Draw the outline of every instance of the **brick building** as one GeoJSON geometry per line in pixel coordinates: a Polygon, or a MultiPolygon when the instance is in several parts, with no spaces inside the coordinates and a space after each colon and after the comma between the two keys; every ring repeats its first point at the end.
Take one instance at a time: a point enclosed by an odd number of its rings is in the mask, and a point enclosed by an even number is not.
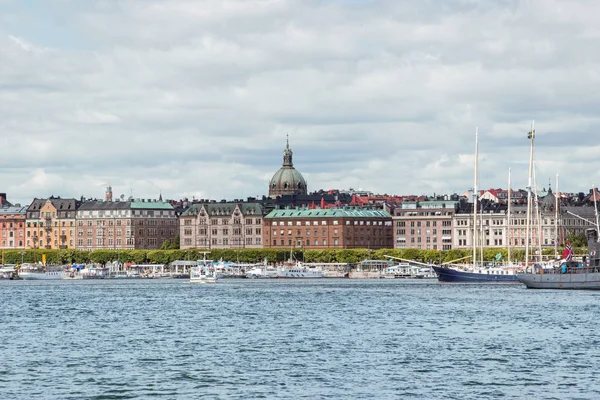
{"type": "Polygon", "coordinates": [[[90,200],[82,202],[77,211],[77,228],[76,248],[82,250],[109,249],[157,249],[161,247],[165,240],[174,240],[179,233],[178,218],[171,204],[161,201],[161,200],[112,201],[106,201],[90,200]]]}
{"type": "Polygon", "coordinates": [[[342,207],[325,209],[315,208],[281,209],[272,211],[264,217],[263,242],[265,248],[279,248],[302,247],[306,249],[348,248],[365,248],[376,249],[393,247],[393,235],[392,218],[390,214],[384,210],[353,207],[342,207]]]}

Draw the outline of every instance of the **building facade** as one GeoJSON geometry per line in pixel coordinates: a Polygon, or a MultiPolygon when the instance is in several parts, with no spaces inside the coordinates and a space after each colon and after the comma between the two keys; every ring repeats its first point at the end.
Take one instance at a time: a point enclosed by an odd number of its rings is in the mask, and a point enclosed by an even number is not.
{"type": "Polygon", "coordinates": [[[84,201],[77,210],[77,231],[76,248],[80,250],[113,249],[159,249],[166,240],[174,240],[179,233],[178,218],[174,209],[169,203],[148,199],[150,200],[124,201],[84,201]]]}
{"type": "Polygon", "coordinates": [[[273,210],[264,218],[264,235],[263,240],[265,248],[287,248],[298,247],[306,249],[349,248],[365,248],[376,249],[393,247],[393,237],[392,216],[384,210],[352,207],[322,209],[318,208],[305,208],[273,210]]]}
{"type": "Polygon", "coordinates": [[[458,202],[449,200],[435,201],[405,201],[393,210],[394,240],[394,248],[414,248],[432,250],[449,250],[453,248],[453,224],[454,216],[458,208],[458,202]]]}
{"type": "Polygon", "coordinates": [[[191,248],[211,249],[226,248],[262,248],[263,244],[263,206],[258,202],[211,202],[193,204],[180,216],[180,248],[184,249],[191,248]]]}
{"type": "Polygon", "coordinates": [[[24,249],[25,245],[26,229],[25,231],[26,219],[26,215],[27,207],[7,205],[5,206],[0,206],[0,236],[1,240],[0,244],[2,249],[24,249]]]}
{"type": "Polygon", "coordinates": [[[27,209],[26,214],[26,247],[34,249],[56,249],[75,248],[74,236],[76,217],[76,211],[80,201],[73,199],[62,199],[59,197],[51,197],[47,199],[35,199],[27,209]]]}

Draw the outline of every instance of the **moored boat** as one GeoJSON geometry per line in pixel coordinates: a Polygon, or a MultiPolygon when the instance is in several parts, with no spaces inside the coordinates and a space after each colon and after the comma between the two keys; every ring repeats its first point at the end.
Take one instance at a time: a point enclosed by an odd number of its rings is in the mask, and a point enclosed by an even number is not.
{"type": "Polygon", "coordinates": [[[594,229],[588,229],[587,233],[588,245],[588,255],[580,262],[571,260],[565,261],[558,267],[543,269],[545,268],[537,268],[530,273],[523,273],[517,275],[519,281],[524,284],[527,288],[534,289],[553,289],[576,290],[600,290],[600,242],[598,242],[598,227],[594,229]]]}
{"type": "Polygon", "coordinates": [[[198,260],[198,265],[190,269],[190,283],[215,283],[218,281],[219,277],[213,265],[212,260],[208,260],[206,256],[209,252],[204,252],[203,260],[198,260]]]}
{"type": "Polygon", "coordinates": [[[277,268],[276,277],[284,279],[306,279],[325,278],[323,271],[313,267],[307,267],[302,264],[302,262],[287,262],[281,267],[277,268]]]}
{"type": "Polygon", "coordinates": [[[18,274],[21,279],[26,280],[60,280],[65,267],[56,265],[52,266],[39,265],[33,264],[22,264],[18,269],[18,274]]]}
{"type": "Polygon", "coordinates": [[[442,266],[432,266],[440,282],[469,283],[519,283],[517,276],[518,268],[506,267],[481,267],[481,268],[442,266]]]}

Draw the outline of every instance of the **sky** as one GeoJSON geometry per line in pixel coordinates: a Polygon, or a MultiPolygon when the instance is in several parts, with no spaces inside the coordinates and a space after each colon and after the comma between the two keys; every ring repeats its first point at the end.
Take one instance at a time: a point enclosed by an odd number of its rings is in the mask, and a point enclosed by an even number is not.
{"type": "Polygon", "coordinates": [[[600,183],[600,51],[596,50],[600,37],[600,3],[587,0],[443,0],[165,0],[0,0],[0,192],[7,192],[9,201],[29,204],[34,197],[102,197],[108,183],[117,197],[235,199],[268,194],[268,181],[280,167],[287,133],[294,153],[294,165],[307,180],[309,191],[351,188],[398,195],[462,193],[474,185],[475,129],[479,132],[479,188],[506,188],[510,167],[513,188],[527,186],[530,143],[526,135],[535,119],[535,169],[537,188],[546,187],[560,175],[560,191],[583,192],[600,183]]]}

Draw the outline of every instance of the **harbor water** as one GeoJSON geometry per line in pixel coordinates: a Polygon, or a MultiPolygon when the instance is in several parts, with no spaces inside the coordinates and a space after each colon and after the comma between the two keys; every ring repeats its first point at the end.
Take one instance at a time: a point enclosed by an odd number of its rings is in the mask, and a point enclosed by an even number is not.
{"type": "Polygon", "coordinates": [[[321,279],[302,281],[268,280],[224,280],[214,285],[192,284],[183,280],[11,281],[0,281],[0,399],[15,399],[304,399],[600,399],[600,321],[600,292],[529,290],[520,285],[476,285],[440,284],[435,281],[321,279]]]}

